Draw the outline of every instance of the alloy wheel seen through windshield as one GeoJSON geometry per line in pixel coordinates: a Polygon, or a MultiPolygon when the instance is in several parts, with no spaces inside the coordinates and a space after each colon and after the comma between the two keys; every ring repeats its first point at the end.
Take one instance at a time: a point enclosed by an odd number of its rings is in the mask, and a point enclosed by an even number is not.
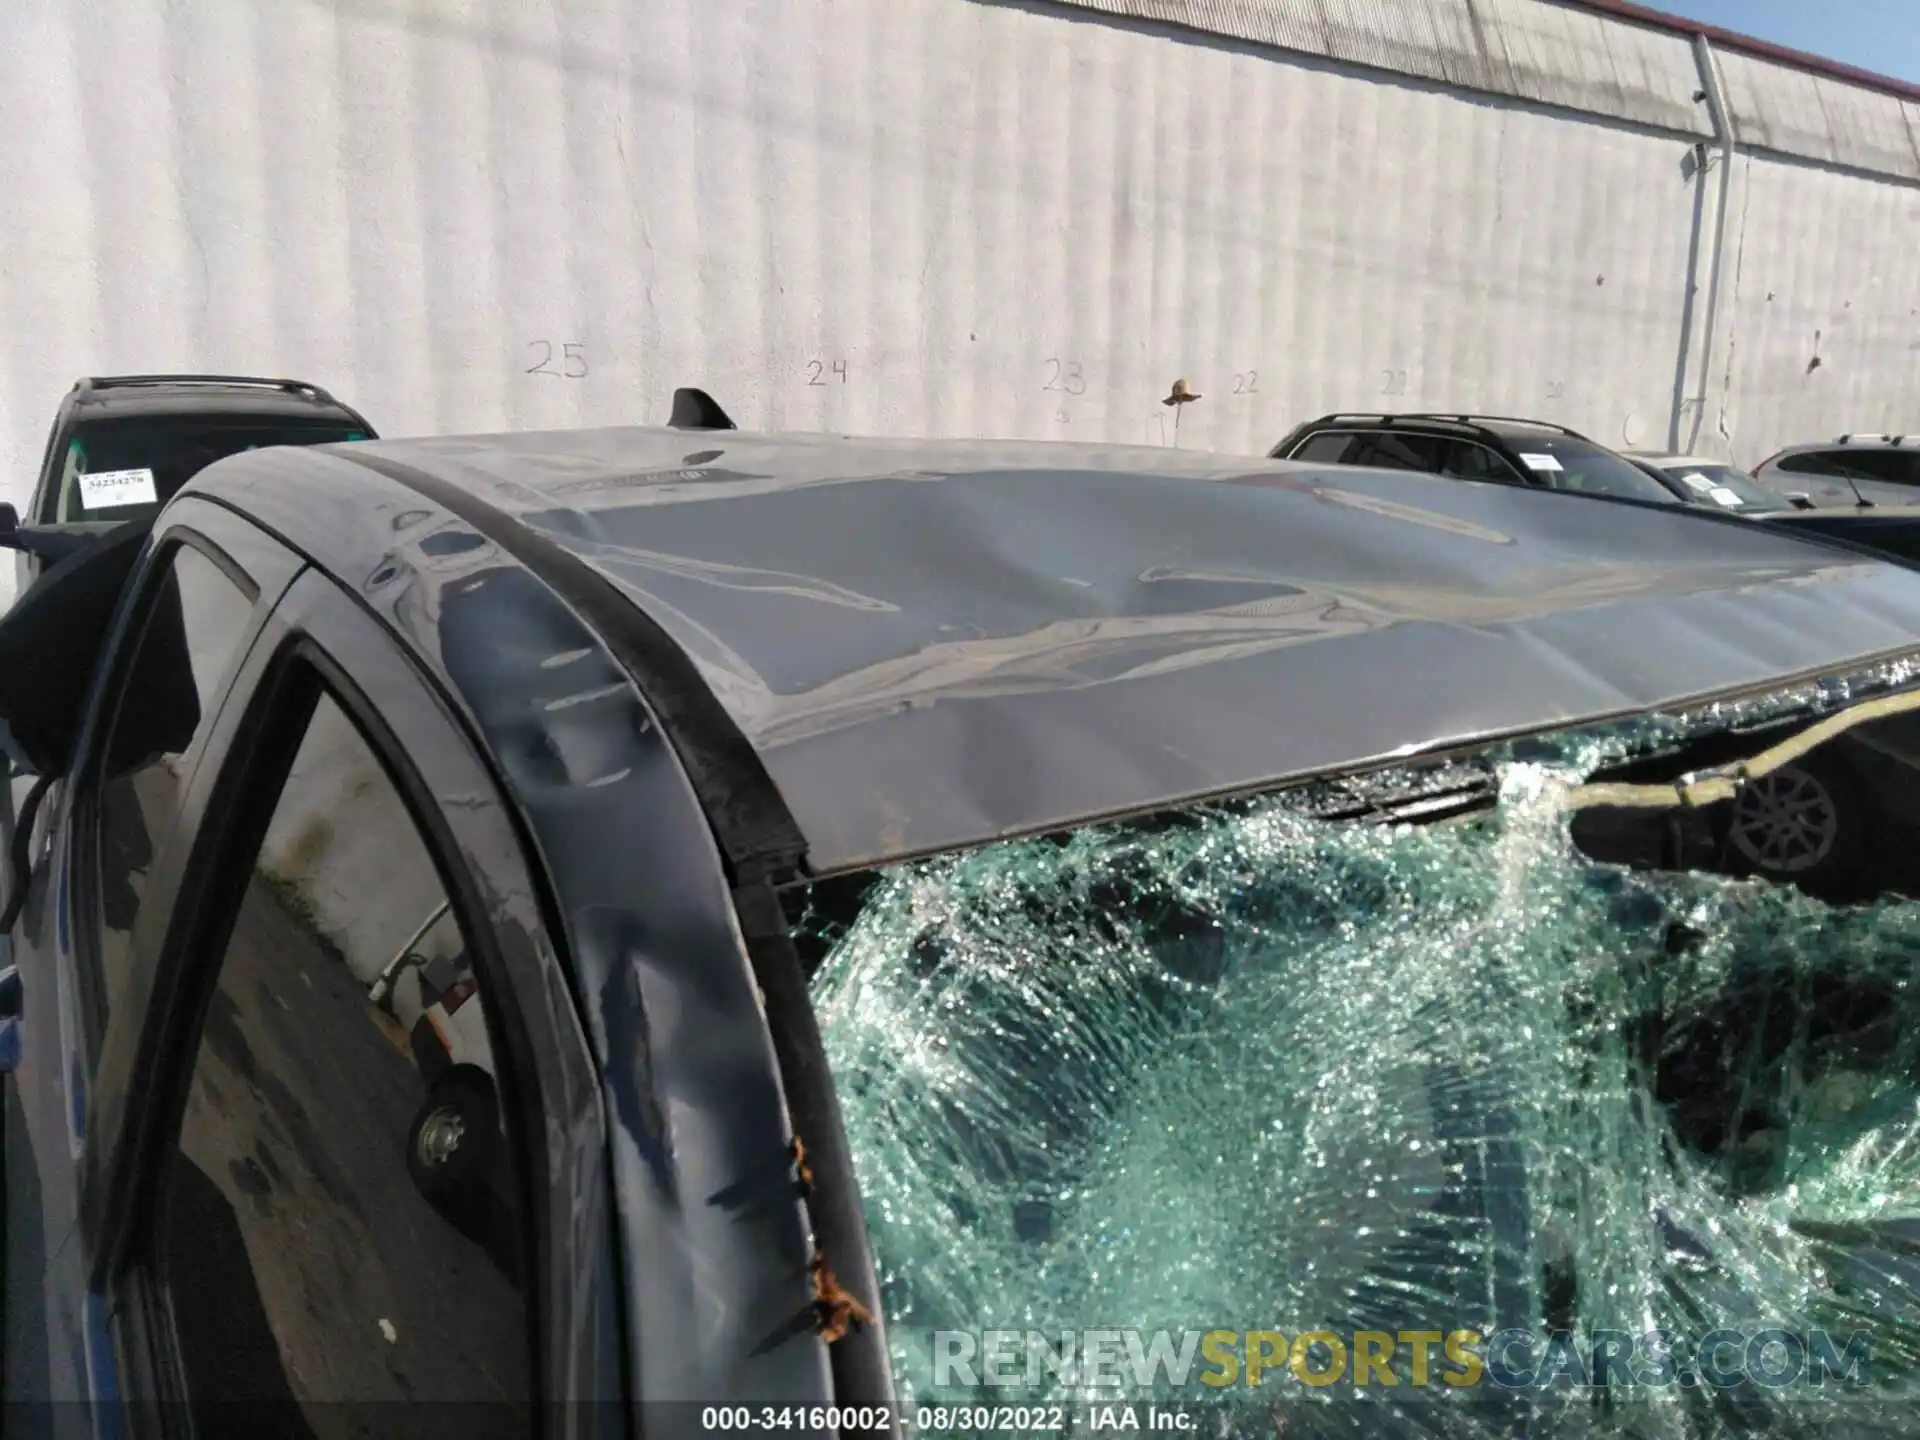
{"type": "Polygon", "coordinates": [[[1795,766],[1786,766],[1747,783],[1736,800],[1728,838],[1750,864],[1771,873],[1800,874],[1817,866],[1831,857],[1840,833],[1840,812],[1833,795],[1819,778],[1795,766]]]}

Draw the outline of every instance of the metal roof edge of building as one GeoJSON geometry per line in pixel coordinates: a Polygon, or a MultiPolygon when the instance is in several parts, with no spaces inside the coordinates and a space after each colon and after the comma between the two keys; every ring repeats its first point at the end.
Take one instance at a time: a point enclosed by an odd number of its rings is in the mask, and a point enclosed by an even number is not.
{"type": "Polygon", "coordinates": [[[1920,86],[1624,0],[986,0],[1035,10],[1161,25],[1193,33],[1702,139],[1717,139],[1706,106],[1697,98],[1704,87],[1694,43],[1697,38],[1750,69],[1733,121],[1735,142],[1745,149],[1920,184],[1920,86]],[[1819,86],[1826,104],[1798,93],[1819,86]],[[1783,69],[1803,78],[1796,83],[1778,75],[1783,69]]]}
{"type": "Polygon", "coordinates": [[[1911,82],[1712,25],[1703,24],[1629,0],[1547,0],[1556,3],[1683,35],[1702,35],[1719,48],[1782,64],[1818,75],[1890,94],[1908,101],[1920,102],[1920,84],[1911,82]]]}

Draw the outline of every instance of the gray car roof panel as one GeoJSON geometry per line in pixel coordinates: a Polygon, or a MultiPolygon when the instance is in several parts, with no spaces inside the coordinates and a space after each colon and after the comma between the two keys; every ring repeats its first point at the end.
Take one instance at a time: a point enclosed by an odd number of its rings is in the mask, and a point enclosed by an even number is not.
{"type": "MultiPolygon", "coordinates": [[[[590,565],[683,647],[762,760],[804,835],[816,871],[835,871],[1377,763],[1428,750],[1754,689],[1920,646],[1920,574],[1767,527],[1601,500],[1393,472],[1135,448],[984,442],[877,441],[633,429],[367,443],[349,451],[454,483],[590,565]]],[[[214,487],[258,462],[241,456],[204,472],[214,487]]],[[[323,452],[283,452],[275,467],[332,464],[323,452]]]]}

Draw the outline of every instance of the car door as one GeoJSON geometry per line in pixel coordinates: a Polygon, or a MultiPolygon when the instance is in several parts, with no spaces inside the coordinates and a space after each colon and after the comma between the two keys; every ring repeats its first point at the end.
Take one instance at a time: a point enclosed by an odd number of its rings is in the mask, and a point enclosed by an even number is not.
{"type": "MultiPolygon", "coordinates": [[[[102,988],[122,965],[130,934],[152,895],[152,858],[170,831],[181,790],[199,762],[225,687],[274,601],[297,571],[298,561],[220,508],[195,501],[176,508],[157,529],[99,664],[75,770],[53,785],[40,808],[29,848],[26,903],[6,944],[17,977],[18,1067],[6,1095],[6,1371],[9,1402],[72,1400],[85,1394],[84,1317],[77,1291],[53,1278],[59,1263],[71,1261],[90,1126],[90,1095],[104,1017],[102,988]],[[159,717],[138,678],[165,674],[184,703],[159,717]],[[143,749],[103,779],[101,758],[138,733],[143,749]],[[145,726],[121,725],[122,713],[144,711],[145,726]]],[[[9,827],[33,780],[14,775],[6,808],[9,827]]]]}
{"type": "MultiPolygon", "coordinates": [[[[604,1127],[589,1057],[545,926],[536,877],[487,768],[437,693],[378,625],[334,583],[308,570],[257,624],[151,852],[125,943],[81,947],[79,992],[91,996],[91,1086],[77,1164],[78,1222],[47,1276],[50,1346],[73,1357],[51,1375],[53,1395],[93,1397],[95,1421],[122,1414],[117,1399],[157,1402],[204,1434],[244,1415],[255,1433],[307,1433],[333,1425],[344,1402],[375,1428],[525,1434],[543,1397],[617,1400],[604,1127]],[[390,1408],[419,1398],[473,1403],[404,1413],[390,1408]]],[[[562,1428],[587,1429],[615,1413],[578,1408],[562,1428]]],[[[73,928],[111,931],[113,915],[87,913],[73,928]]],[[[106,725],[98,763],[140,748],[116,746],[106,725]]]]}

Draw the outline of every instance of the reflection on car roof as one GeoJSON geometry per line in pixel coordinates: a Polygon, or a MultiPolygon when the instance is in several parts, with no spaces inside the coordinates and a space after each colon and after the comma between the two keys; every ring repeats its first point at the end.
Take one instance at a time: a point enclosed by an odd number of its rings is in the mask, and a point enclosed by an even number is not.
{"type": "Polygon", "coordinates": [[[217,463],[192,488],[229,492],[249,509],[372,485],[392,492],[385,509],[364,503],[363,553],[328,563],[360,576],[399,553],[388,516],[421,504],[408,475],[445,482],[590,566],[681,646],[771,774],[823,872],[1222,794],[1464,742],[1681,703],[1912,648],[1920,631],[1920,576],[1761,526],[1734,526],[1638,506],[1409,474],[1136,448],[622,429],[377,442],[327,452],[267,450],[217,463]]]}

